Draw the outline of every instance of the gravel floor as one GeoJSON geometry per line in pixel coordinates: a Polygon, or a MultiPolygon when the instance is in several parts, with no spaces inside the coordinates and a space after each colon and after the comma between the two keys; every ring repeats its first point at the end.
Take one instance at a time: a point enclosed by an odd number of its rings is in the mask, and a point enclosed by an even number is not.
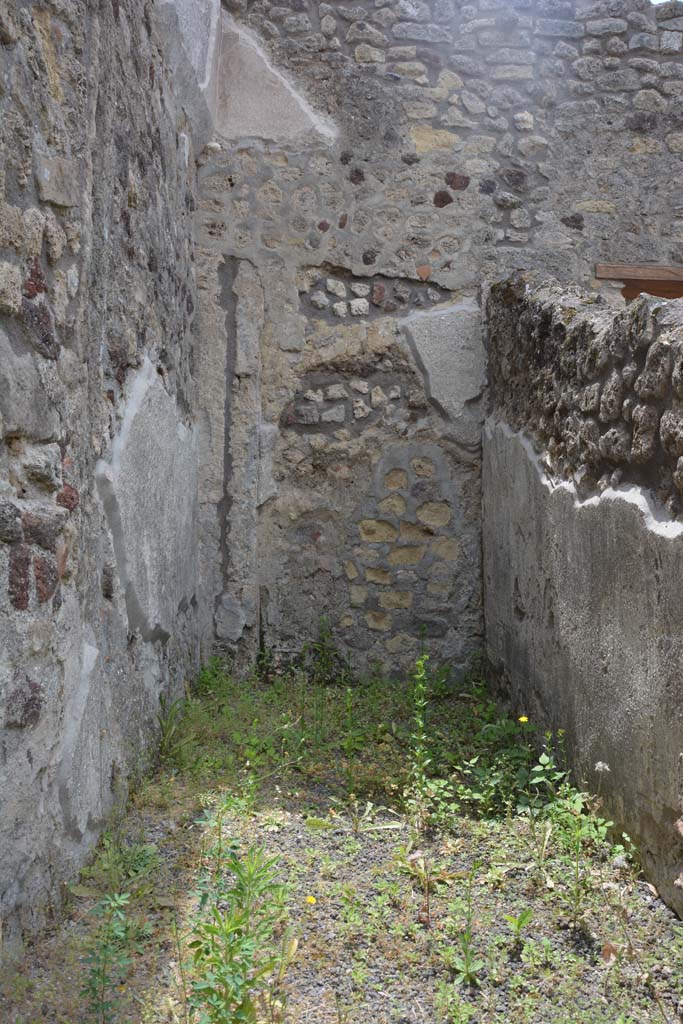
{"type": "Polygon", "coordinates": [[[210,803],[228,800],[222,835],[244,849],[257,844],[277,858],[278,879],[287,885],[287,917],[298,938],[298,951],[284,979],[277,1018],[290,1024],[437,1024],[651,1024],[683,1020],[683,927],[621,855],[615,856],[606,845],[582,856],[577,877],[573,879],[571,861],[553,833],[539,870],[527,819],[512,813],[484,821],[461,813],[446,828],[415,837],[395,800],[406,745],[387,739],[387,709],[381,708],[380,742],[335,745],[280,770],[272,723],[282,720],[283,710],[269,693],[269,716],[258,717],[262,692],[258,690],[221,709],[229,728],[212,709],[193,723],[195,741],[200,733],[204,762],[194,754],[191,769],[165,768],[143,786],[108,839],[115,852],[152,847],[152,869],[127,882],[113,878],[105,847],[72,890],[66,918],[31,948],[19,968],[0,974],[0,1021],[4,1024],[74,1024],[94,1020],[82,991],[87,972],[86,956],[98,939],[94,906],[112,886],[131,890],[130,914],[138,930],[131,963],[114,987],[107,1024],[196,1024],[183,1011],[176,926],[183,935],[199,910],[195,891],[209,839],[201,818],[210,803]],[[459,961],[468,925],[475,968],[472,984],[461,983],[459,961]],[[244,788],[245,750],[253,760],[256,749],[261,759],[250,771],[263,780],[257,788],[244,788]],[[350,761],[364,796],[348,797],[350,761]],[[516,942],[510,920],[526,910],[530,913],[516,942]],[[580,892],[579,923],[573,928],[571,900],[580,892]],[[246,738],[241,724],[249,717],[251,731],[246,738]]]}

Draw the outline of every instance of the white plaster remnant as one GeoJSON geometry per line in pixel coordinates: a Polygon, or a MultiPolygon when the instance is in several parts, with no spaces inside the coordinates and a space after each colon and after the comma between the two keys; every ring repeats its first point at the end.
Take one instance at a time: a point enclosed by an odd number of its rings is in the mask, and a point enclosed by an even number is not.
{"type": "Polygon", "coordinates": [[[216,103],[217,73],[221,50],[221,0],[158,0],[153,9],[157,28],[166,45],[169,65],[172,70],[175,94],[179,103],[187,111],[196,152],[200,150],[213,133],[213,114],[216,103]]]}
{"type": "Polygon", "coordinates": [[[574,509],[600,506],[609,501],[622,501],[636,507],[641,513],[643,527],[659,536],[673,540],[683,536],[683,522],[671,519],[664,506],[655,504],[650,492],[634,484],[615,487],[609,486],[599,493],[584,499],[580,498],[575,484],[571,481],[555,479],[551,476],[541,457],[535,450],[528,436],[521,432],[515,431],[505,422],[488,418],[484,426],[484,435],[488,440],[492,439],[496,431],[519,444],[523,447],[529,460],[535,467],[538,473],[540,483],[551,493],[562,490],[570,493],[574,509]]]}
{"type": "Polygon", "coordinates": [[[452,423],[452,433],[463,444],[479,444],[482,416],[478,402],[484,387],[486,376],[486,356],[483,343],[480,307],[474,299],[468,298],[454,305],[411,315],[404,323],[404,329],[414,355],[424,374],[429,398],[452,423]]]}
{"type": "Polygon", "coordinates": [[[193,597],[196,578],[196,549],[192,540],[196,515],[197,444],[194,431],[182,424],[177,406],[165,390],[151,361],[147,357],[132,383],[120,430],[112,443],[109,460],[99,459],[95,469],[95,478],[111,532],[119,577],[125,596],[130,631],[139,630],[145,641],[167,640],[179,605],[193,597]]]}
{"type": "Polygon", "coordinates": [[[338,130],[328,119],[313,109],[306,99],[280,70],[273,66],[268,55],[252,33],[235,22],[227,13],[223,11],[221,52],[215,99],[215,122],[217,133],[228,139],[259,138],[281,142],[297,142],[313,137],[330,144],[337,138],[338,130]]]}

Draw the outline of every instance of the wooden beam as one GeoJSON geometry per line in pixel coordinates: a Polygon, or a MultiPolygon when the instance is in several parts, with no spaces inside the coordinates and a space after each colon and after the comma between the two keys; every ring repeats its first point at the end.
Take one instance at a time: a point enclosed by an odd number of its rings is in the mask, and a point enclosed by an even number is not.
{"type": "Polygon", "coordinates": [[[596,278],[606,280],[629,281],[658,281],[683,282],[683,266],[670,266],[651,264],[627,264],[617,263],[611,264],[597,263],[596,268],[596,278]]]}
{"type": "Polygon", "coordinates": [[[683,280],[677,281],[667,281],[659,280],[646,282],[635,280],[624,279],[623,282],[622,294],[626,300],[630,301],[636,298],[642,293],[668,299],[672,299],[683,298],[683,280]]]}

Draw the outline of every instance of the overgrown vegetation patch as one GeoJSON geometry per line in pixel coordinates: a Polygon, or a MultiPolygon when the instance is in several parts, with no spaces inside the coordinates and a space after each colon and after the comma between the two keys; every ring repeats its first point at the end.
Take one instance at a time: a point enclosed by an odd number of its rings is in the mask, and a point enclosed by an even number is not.
{"type": "Polygon", "coordinates": [[[93,863],[72,888],[69,919],[31,951],[19,969],[3,978],[0,1017],[9,1024],[124,1024],[231,1024],[239,1022],[475,1022],[479,1024],[642,1024],[683,1018],[683,928],[639,874],[635,852],[602,816],[600,796],[586,794],[563,766],[562,737],[538,737],[533,722],[504,716],[477,675],[456,686],[421,657],[410,681],[351,680],[324,633],[294,668],[264,657],[252,679],[234,680],[217,661],[209,665],[185,699],[160,709],[160,768],[132,797],[127,814],[104,838],[93,863]]]}

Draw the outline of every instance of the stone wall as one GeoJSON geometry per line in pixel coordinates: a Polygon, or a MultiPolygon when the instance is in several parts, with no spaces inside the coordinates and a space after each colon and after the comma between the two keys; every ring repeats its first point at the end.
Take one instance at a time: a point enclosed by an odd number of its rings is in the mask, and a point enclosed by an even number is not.
{"type": "Polygon", "coordinates": [[[683,328],[683,303],[641,299],[626,311],[616,311],[578,289],[565,291],[553,284],[530,289],[519,282],[493,288],[488,303],[491,388],[495,411],[484,430],[483,531],[486,648],[492,668],[517,708],[544,729],[566,730],[568,751],[578,779],[604,797],[609,815],[637,841],[646,871],[670,905],[683,912],[683,706],[681,700],[683,545],[678,499],[678,473],[672,426],[681,416],[675,366],[683,328]],[[610,773],[599,776],[594,769],[599,760],[609,765],[610,773]]]}
{"type": "MultiPolygon", "coordinates": [[[[534,267],[590,287],[596,260],[675,260],[681,258],[681,221],[676,219],[681,127],[678,109],[683,72],[683,5],[617,0],[588,6],[568,0],[517,0],[513,3],[407,0],[337,3],[225,0],[218,46],[214,140],[200,157],[198,229],[201,338],[205,339],[199,382],[208,457],[202,485],[202,561],[220,644],[249,662],[260,644],[291,651],[316,631],[321,613],[328,616],[338,641],[359,667],[376,659],[389,669],[404,670],[426,629],[433,656],[461,667],[482,640],[480,544],[480,430],[485,369],[477,312],[487,281],[534,267]],[[431,461],[431,477],[414,476],[411,460],[431,461]],[[383,482],[395,469],[406,475],[393,493],[383,482]],[[231,384],[226,400],[215,380],[226,371],[231,384]]],[[[616,290],[604,287],[610,303],[623,301],[616,290]]]]}
{"type": "Polygon", "coordinates": [[[595,260],[680,260],[681,244],[676,175],[680,165],[682,122],[678,108],[683,79],[683,3],[652,6],[648,0],[607,0],[593,4],[571,0],[512,0],[504,6],[494,0],[409,0],[323,4],[301,0],[226,0],[225,6],[259,32],[281,69],[289,69],[308,99],[337,123],[340,131],[332,172],[343,190],[337,202],[310,211],[301,242],[318,257],[345,265],[351,258],[375,269],[385,263],[392,275],[412,277],[420,266],[449,288],[477,287],[482,279],[495,279],[505,270],[540,266],[566,282],[589,283],[595,260]]]}
{"type": "Polygon", "coordinates": [[[198,664],[200,624],[196,593],[195,521],[197,452],[192,371],[192,324],[196,300],[191,226],[195,204],[195,166],[190,129],[179,106],[152,20],[153,4],[127,0],[90,4],[76,0],[2,2],[0,10],[0,789],[0,915],[5,953],[10,952],[59,905],[63,884],[82,863],[112,809],[125,798],[130,775],[145,767],[162,693],[176,693],[198,664]]]}
{"type": "Polygon", "coordinates": [[[490,395],[498,413],[516,429],[526,432],[546,451],[546,470],[556,478],[573,480],[583,498],[621,484],[633,483],[649,490],[674,518],[683,510],[683,300],[665,301],[643,296],[623,311],[615,311],[594,295],[576,288],[567,290],[551,284],[534,287],[527,279],[521,278],[492,286],[488,302],[490,395]]]}

